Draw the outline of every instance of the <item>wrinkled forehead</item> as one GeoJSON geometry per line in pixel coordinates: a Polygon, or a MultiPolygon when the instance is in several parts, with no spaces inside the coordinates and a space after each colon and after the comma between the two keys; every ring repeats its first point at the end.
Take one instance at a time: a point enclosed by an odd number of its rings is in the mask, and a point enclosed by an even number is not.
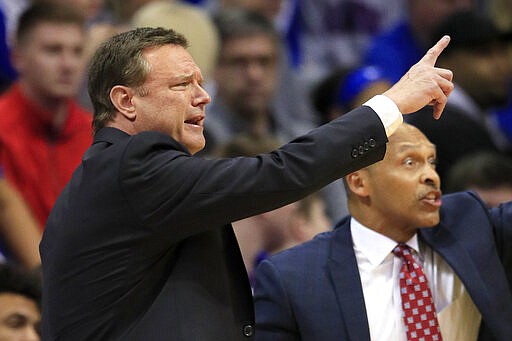
{"type": "Polygon", "coordinates": [[[76,40],[80,40],[80,44],[85,42],[86,34],[85,28],[79,24],[71,22],[64,22],[42,21],[36,24],[22,36],[17,41],[18,45],[25,45],[33,40],[56,41],[54,42],[67,41],[71,37],[76,40]]]}
{"type": "Polygon", "coordinates": [[[416,141],[420,142],[431,143],[425,135],[416,127],[412,125],[407,123],[402,123],[397,129],[394,134],[390,135],[389,142],[390,144],[398,142],[411,141],[416,141]]]}
{"type": "Polygon", "coordinates": [[[431,150],[435,151],[436,147],[419,129],[411,125],[404,123],[398,128],[394,134],[390,136],[387,149],[390,152],[394,152],[394,153],[407,151],[408,150],[420,149],[431,150]]]}
{"type": "Polygon", "coordinates": [[[169,45],[164,45],[148,47],[143,50],[143,58],[148,65],[149,70],[153,73],[163,73],[183,75],[192,75],[197,76],[202,79],[201,71],[188,50],[182,46],[167,44],[169,45]]]}

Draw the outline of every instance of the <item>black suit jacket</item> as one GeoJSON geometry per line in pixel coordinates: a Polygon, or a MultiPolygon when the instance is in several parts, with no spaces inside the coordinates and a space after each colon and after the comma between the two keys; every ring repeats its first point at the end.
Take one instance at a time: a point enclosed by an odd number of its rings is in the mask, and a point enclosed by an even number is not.
{"type": "Polygon", "coordinates": [[[104,128],[97,132],[93,144],[51,211],[40,247],[43,273],[43,320],[42,331],[44,340],[238,340],[253,336],[254,317],[251,292],[238,246],[230,223],[292,202],[346,174],[384,158],[387,139],[381,122],[371,108],[362,107],[295,140],[274,152],[256,157],[214,160],[192,157],[184,147],[168,136],[155,132],[146,132],[132,136],[113,128],[104,128]]]}

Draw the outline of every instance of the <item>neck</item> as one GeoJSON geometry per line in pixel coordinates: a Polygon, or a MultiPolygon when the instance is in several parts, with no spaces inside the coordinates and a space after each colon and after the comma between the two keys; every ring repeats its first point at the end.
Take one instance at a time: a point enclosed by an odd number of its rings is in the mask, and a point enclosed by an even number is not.
{"type": "Polygon", "coordinates": [[[232,112],[238,119],[244,123],[250,132],[258,136],[261,135],[266,135],[271,129],[270,112],[266,108],[260,107],[249,107],[245,108],[239,108],[232,111],[232,112]]]}
{"type": "Polygon", "coordinates": [[[251,132],[256,136],[263,136],[268,134],[270,130],[271,130],[269,121],[267,116],[265,115],[257,115],[251,120],[250,127],[251,132]]]}
{"type": "Polygon", "coordinates": [[[138,132],[132,121],[128,119],[122,114],[118,112],[114,115],[114,116],[112,120],[106,123],[105,126],[110,127],[112,127],[120,130],[130,135],[134,135],[138,133],[138,132]]]}
{"type": "Polygon", "coordinates": [[[20,80],[20,85],[21,89],[25,96],[33,102],[40,108],[51,115],[50,119],[54,128],[59,129],[64,123],[68,115],[68,102],[69,98],[65,97],[58,97],[46,96],[40,93],[21,81],[20,80]]]}
{"type": "Polygon", "coordinates": [[[363,225],[368,228],[393,240],[399,243],[404,243],[412,238],[417,233],[417,228],[406,225],[402,222],[397,220],[390,220],[386,214],[381,214],[373,209],[368,207],[361,208],[360,206],[349,203],[349,210],[352,216],[363,225]]]}

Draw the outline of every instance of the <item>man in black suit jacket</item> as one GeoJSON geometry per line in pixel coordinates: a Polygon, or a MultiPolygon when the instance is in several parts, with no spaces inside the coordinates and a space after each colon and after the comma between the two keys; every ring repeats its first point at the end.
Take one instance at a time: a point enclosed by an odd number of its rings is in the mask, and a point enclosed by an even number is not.
{"type": "Polygon", "coordinates": [[[434,105],[434,116],[439,116],[452,88],[451,71],[433,67],[436,59],[449,42],[449,37],[442,38],[404,78],[382,96],[378,96],[362,107],[293,141],[270,154],[244,158],[209,160],[192,156],[204,147],[203,122],[210,98],[203,88],[200,71],[187,51],[185,38],[172,30],[139,28],[114,37],[99,49],[91,62],[89,90],[94,107],[94,142],[58,200],[49,218],[41,245],[43,276],[43,339],[48,340],[234,340],[250,338],[254,333],[254,317],[251,291],[235,237],[230,222],[282,206],[301,198],[349,172],[380,160],[384,156],[387,138],[401,123],[401,113],[410,113],[429,103],[434,105]]]}

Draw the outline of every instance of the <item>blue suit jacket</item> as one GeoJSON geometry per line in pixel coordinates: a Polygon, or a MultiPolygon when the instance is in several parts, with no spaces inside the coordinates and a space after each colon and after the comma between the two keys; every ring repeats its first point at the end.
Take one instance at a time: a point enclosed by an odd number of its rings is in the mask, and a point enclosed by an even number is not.
{"type": "MultiPolygon", "coordinates": [[[[338,224],[334,230],[320,235],[311,241],[273,256],[259,266],[256,273],[255,296],[256,318],[256,339],[277,341],[284,340],[339,340],[365,341],[370,339],[363,294],[349,226],[351,221],[348,216],[338,224]]],[[[512,297],[510,287],[512,269],[511,265],[512,241],[512,202],[502,205],[499,209],[487,210],[479,199],[472,193],[458,193],[443,197],[440,224],[436,227],[419,229],[419,237],[448,262],[463,282],[483,318],[480,340],[512,340],[512,297]]]]}

